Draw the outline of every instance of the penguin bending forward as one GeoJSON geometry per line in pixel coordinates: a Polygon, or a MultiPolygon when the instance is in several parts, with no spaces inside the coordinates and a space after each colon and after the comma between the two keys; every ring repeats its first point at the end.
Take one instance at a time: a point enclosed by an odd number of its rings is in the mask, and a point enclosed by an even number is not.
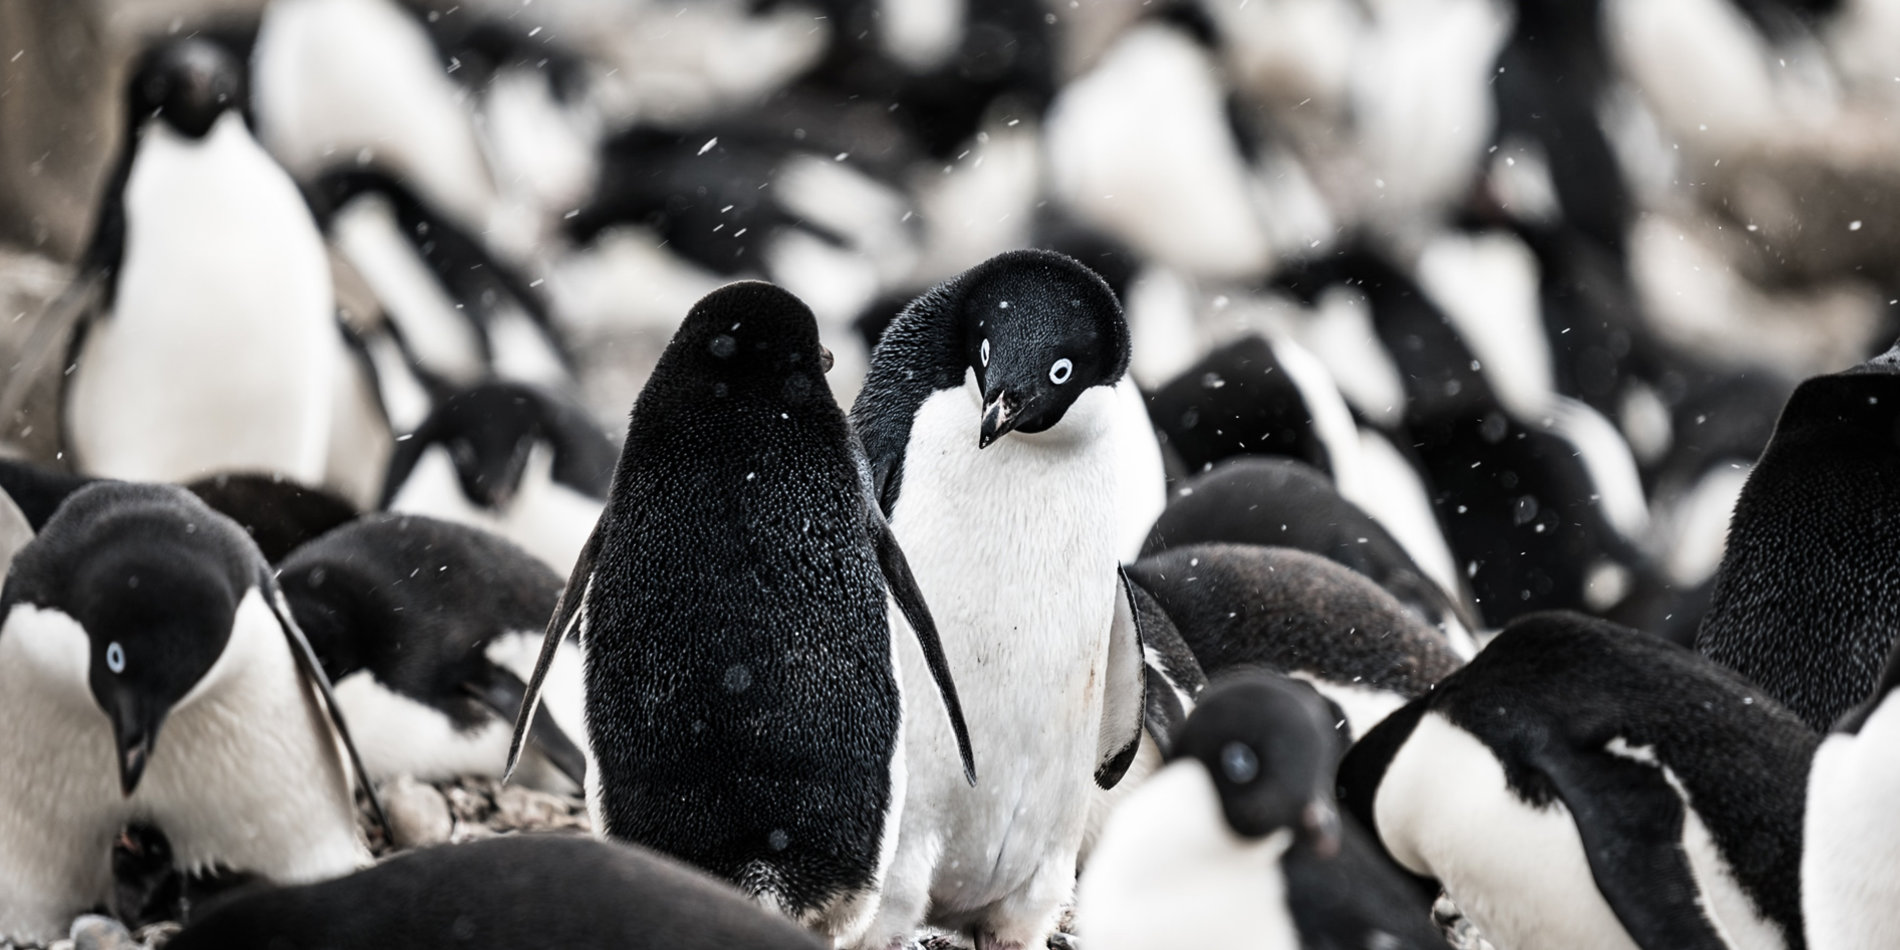
{"type": "Polygon", "coordinates": [[[869,924],[893,849],[909,770],[931,765],[901,747],[906,731],[941,729],[957,737],[942,753],[962,782],[975,783],[974,765],[954,685],[925,602],[871,492],[868,467],[823,375],[831,364],[810,310],[790,293],[766,283],[741,281],[708,294],[688,313],[635,403],[606,509],[580,557],[552,620],[517,723],[509,764],[516,760],[556,646],[575,631],[582,655],[588,748],[587,798],[596,833],[650,847],[703,868],[834,939],[854,940],[869,924]],[[929,673],[900,677],[886,591],[916,633],[929,673]],[[931,678],[949,715],[936,710],[931,678]]]}
{"type": "Polygon", "coordinates": [[[1572,948],[1802,948],[1802,812],[1808,773],[1818,739],[1797,717],[1736,674],[1668,641],[1579,614],[1545,611],[1517,618],[1469,664],[1365,734],[1340,764],[1341,801],[1408,871],[1439,880],[1458,906],[1496,946],[1525,950],[1572,948]]]}
{"type": "Polygon", "coordinates": [[[106,901],[112,890],[111,843],[129,821],[151,825],[169,839],[180,869],[192,874],[220,867],[293,884],[350,872],[370,859],[357,825],[351,779],[364,776],[323,672],[285,605],[269,568],[242,530],[182,488],[101,481],[75,492],[13,563],[0,604],[0,742],[10,761],[0,773],[0,940],[43,941],[60,936],[73,916],[106,901]]]}
{"type": "MultiPolygon", "coordinates": [[[[860,947],[886,948],[907,939],[922,922],[972,935],[981,950],[1017,950],[1046,942],[1073,887],[1091,789],[1115,786],[1135,756],[1142,730],[1144,673],[1138,623],[1117,564],[1120,426],[1128,424],[1115,391],[1130,358],[1127,329],[1119,304],[1102,279],[1068,257],[1043,250],[1001,254],[927,292],[899,314],[877,347],[853,412],[871,462],[879,498],[929,600],[969,709],[972,738],[984,753],[983,785],[973,789],[949,766],[952,737],[938,718],[921,716],[913,693],[905,738],[910,766],[908,798],[878,922],[860,947]]],[[[904,648],[907,682],[924,658],[904,648]]]]}

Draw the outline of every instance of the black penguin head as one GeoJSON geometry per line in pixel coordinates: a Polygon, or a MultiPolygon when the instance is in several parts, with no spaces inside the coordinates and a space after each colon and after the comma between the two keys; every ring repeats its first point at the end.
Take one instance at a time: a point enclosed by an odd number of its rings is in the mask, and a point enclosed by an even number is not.
{"type": "Polygon", "coordinates": [[[1332,790],[1339,746],[1325,702],[1311,687],[1270,671],[1253,670],[1218,681],[1205,690],[1192,714],[1176,736],[1171,759],[1196,759],[1206,770],[1218,794],[1226,820],[1238,835],[1256,839],[1288,827],[1323,856],[1335,854],[1339,844],[1339,817],[1332,790]]]}
{"type": "Polygon", "coordinates": [[[975,375],[983,400],[978,446],[985,447],[1009,432],[1039,433],[1057,424],[1083,391],[1095,386],[1112,386],[1121,379],[1129,359],[1128,332],[1121,308],[1112,291],[1100,277],[1073,259],[1050,251],[1026,250],[997,255],[951,282],[945,301],[961,333],[962,358],[975,375]]]}
{"type": "Polygon", "coordinates": [[[146,55],[134,73],[128,92],[129,106],[135,121],[151,118],[162,119],[179,133],[191,139],[202,138],[227,109],[242,108],[245,94],[243,69],[239,60],[223,47],[203,38],[188,38],[157,47],[146,55]]]}
{"type": "Polygon", "coordinates": [[[773,284],[759,281],[743,281],[725,285],[702,298],[690,311],[654,369],[654,379],[669,387],[688,386],[687,399],[706,400],[749,394],[769,402],[802,405],[815,399],[828,401],[831,396],[822,376],[833,366],[832,354],[819,343],[817,323],[810,309],[793,294],[773,284]]]}
{"type": "Polygon", "coordinates": [[[448,452],[464,495],[473,503],[492,510],[505,508],[515,497],[534,447],[544,443],[553,448],[556,440],[554,418],[556,411],[547,394],[531,386],[491,380],[450,396],[412,436],[423,441],[418,450],[437,444],[448,452]]]}
{"type": "Polygon", "coordinates": [[[86,636],[86,686],[110,724],[116,746],[124,795],[136,790],[168,715],[203,682],[229,643],[239,602],[252,587],[268,582],[267,567],[243,530],[180,487],[97,481],[73,494],[34,540],[21,550],[7,576],[4,611],[10,622],[18,605],[30,605],[74,621],[86,636]]]}

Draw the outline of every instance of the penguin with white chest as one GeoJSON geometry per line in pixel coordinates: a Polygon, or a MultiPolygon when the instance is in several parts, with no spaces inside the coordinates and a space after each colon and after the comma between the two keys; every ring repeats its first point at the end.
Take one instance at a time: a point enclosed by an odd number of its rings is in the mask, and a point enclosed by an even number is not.
{"type": "Polygon", "coordinates": [[[65,441],[81,471],[126,480],[182,481],[224,469],[273,471],[312,485],[323,481],[328,454],[334,383],[344,349],[335,318],[330,264],[321,235],[297,185],[253,139],[241,109],[245,97],[242,65],[215,43],[190,38],[157,48],[140,63],[127,89],[126,152],[106,192],[80,278],[99,290],[71,345],[63,407],[65,441]]]}
{"type": "MultiPolygon", "coordinates": [[[[1143,668],[1138,628],[1117,567],[1118,426],[1125,424],[1116,390],[1128,360],[1128,336],[1119,305],[1102,279],[1067,257],[1040,250],[999,255],[926,293],[896,318],[873,354],[871,371],[852,411],[871,462],[879,497],[933,607],[958,683],[969,698],[972,739],[985,754],[983,783],[972,790],[948,767],[951,737],[940,722],[920,715],[914,693],[906,736],[911,772],[902,830],[876,927],[859,946],[884,948],[906,939],[922,923],[971,934],[983,950],[1021,949],[1047,940],[1071,891],[1091,787],[1115,785],[1134,756],[1142,726],[1143,668]]],[[[906,679],[921,668],[921,657],[905,649],[906,679]]]]}
{"type": "Polygon", "coordinates": [[[73,916],[106,900],[112,888],[111,841],[129,821],[150,825],[168,837],[180,869],[192,874],[226,868],[292,884],[347,873],[370,858],[357,827],[351,775],[362,776],[325,676],[287,610],[267,565],[243,531],[179,487],[104,482],[76,491],[13,563],[0,606],[0,736],[10,764],[0,776],[0,937],[33,943],[59,936],[73,916]]]}
{"type": "Polygon", "coordinates": [[[1439,880],[1459,907],[1496,946],[1515,948],[1802,948],[1803,942],[1801,862],[1803,799],[1817,738],[1797,717],[1733,673],[1665,640],[1573,613],[1544,611],[1515,620],[1471,662],[1363,736],[1340,765],[1341,801],[1407,871],[1439,880]]]}
{"type": "Polygon", "coordinates": [[[1841,718],[1816,751],[1808,779],[1801,880],[1803,913],[1812,950],[1873,950],[1900,944],[1900,830],[1891,819],[1892,803],[1900,789],[1900,761],[1892,754],[1900,735],[1900,701],[1895,701],[1900,684],[1900,650],[1891,654],[1873,696],[1841,718]]]}
{"type": "Polygon", "coordinates": [[[1426,950],[1445,946],[1430,922],[1430,901],[1384,858],[1356,824],[1341,821],[1333,795],[1334,768],[1341,750],[1329,705],[1310,688],[1274,673],[1256,670],[1218,680],[1178,733],[1167,766],[1130,795],[1110,821],[1078,889],[1077,928],[1096,950],[1170,950],[1177,947],[1249,947],[1264,950],[1426,950]]]}
{"type": "Polygon", "coordinates": [[[714,291],[689,312],[635,403],[608,506],[577,563],[552,621],[516,727],[512,766],[559,642],[575,633],[582,655],[589,766],[586,791],[596,833],[654,848],[732,882],[760,901],[839,940],[854,941],[870,922],[896,839],[908,772],[933,765],[903,747],[905,733],[939,726],[958,737],[942,754],[961,782],[976,781],[967,733],[931,615],[874,498],[865,460],[823,377],[830,364],[811,311],[788,292],[766,283],[740,282],[714,291]],[[887,590],[917,635],[930,672],[901,678],[887,590]]]}
{"type": "Polygon", "coordinates": [[[613,475],[616,448],[583,409],[549,390],[528,384],[490,380],[449,397],[396,446],[385,481],[383,507],[486,528],[512,540],[562,572],[570,569],[600,515],[613,475]]]}
{"type": "MultiPolygon", "coordinates": [[[[370,778],[381,783],[406,774],[425,781],[450,780],[462,775],[500,776],[514,717],[523,701],[543,630],[559,599],[563,579],[539,559],[504,539],[480,529],[420,516],[381,513],[365,516],[298,548],[277,566],[285,600],[333,682],[344,717],[351,723],[370,778]]],[[[534,786],[559,790],[580,789],[585,757],[571,737],[581,734],[578,650],[564,641],[545,695],[549,700],[531,729],[534,786]]]]}

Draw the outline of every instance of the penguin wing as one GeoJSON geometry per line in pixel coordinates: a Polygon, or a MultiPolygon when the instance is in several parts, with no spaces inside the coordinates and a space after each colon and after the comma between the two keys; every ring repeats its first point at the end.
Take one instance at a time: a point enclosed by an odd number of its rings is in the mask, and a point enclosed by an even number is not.
{"type": "MultiPolygon", "coordinates": [[[[530,725],[528,740],[564,775],[578,786],[583,784],[585,769],[585,756],[545,710],[537,709],[530,725]]],[[[512,672],[489,663],[481,681],[462,684],[465,691],[497,716],[505,720],[515,716],[523,708],[528,686],[512,672]]]]}
{"type": "Polygon", "coordinates": [[[387,835],[390,827],[386,813],[369,777],[335,697],[330,680],[310,643],[296,622],[281,590],[272,579],[269,567],[264,567],[260,580],[302,675],[311,683],[318,695],[354,770],[355,780],[370,803],[380,825],[387,835]]]}
{"type": "Polygon", "coordinates": [[[1132,763],[1138,748],[1145,717],[1147,671],[1142,639],[1142,626],[1135,587],[1121,568],[1116,566],[1117,586],[1113,617],[1109,632],[1108,659],[1103,696],[1101,727],[1098,736],[1098,764],[1095,775],[1096,785],[1105,790],[1116,786],[1132,763]]]}
{"type": "Polygon", "coordinates": [[[1198,664],[1170,620],[1148,592],[1128,578],[1126,587],[1134,609],[1132,616],[1141,636],[1144,676],[1143,720],[1147,733],[1164,759],[1171,755],[1173,736],[1192,710],[1195,697],[1207,682],[1198,664]]]}
{"type": "Polygon", "coordinates": [[[955,734],[967,782],[976,785],[976,771],[971,743],[952,675],[933,619],[894,534],[875,500],[867,498],[865,507],[867,522],[880,566],[890,592],[916,636],[932,675],[941,693],[955,734]]]}
{"type": "Polygon", "coordinates": [[[535,721],[542,687],[560,644],[582,620],[608,513],[613,510],[610,506],[604,511],[578,557],[567,584],[561,594],[544,635],[542,649],[519,705],[502,780],[506,782],[517,766],[531,727],[535,721]]]}
{"type": "Polygon", "coordinates": [[[1530,763],[1550,779],[1558,795],[1571,812],[1597,887],[1632,939],[1641,947],[1689,950],[1721,950],[1726,946],[1701,908],[1701,895],[1682,844],[1686,804],[1655,764],[1606,752],[1583,752],[1560,742],[1545,742],[1530,754],[1530,763]]]}

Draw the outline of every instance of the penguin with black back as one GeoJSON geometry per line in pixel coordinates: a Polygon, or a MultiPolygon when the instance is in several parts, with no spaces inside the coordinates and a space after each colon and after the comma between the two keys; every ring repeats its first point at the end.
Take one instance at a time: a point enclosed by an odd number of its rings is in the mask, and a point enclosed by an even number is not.
{"type": "MultiPolygon", "coordinates": [[[[499,776],[546,622],[559,599],[563,580],[543,562],[503,538],[477,528],[419,516],[379,513],[360,518],[300,547],[278,564],[278,580],[290,609],[323,664],[372,780],[382,783],[405,774],[428,782],[468,775],[499,776]]],[[[578,655],[571,643],[564,643],[528,737],[533,755],[531,785],[563,791],[579,791],[585,770],[584,755],[565,729],[581,734],[578,655]]]]}
{"type": "Polygon", "coordinates": [[[1154,524],[1141,550],[1144,557],[1172,548],[1195,544],[1228,543],[1293,548],[1326,557],[1373,580],[1427,623],[1444,631],[1462,655],[1476,652],[1469,633],[1475,624],[1464,605],[1427,576],[1406,550],[1377,520],[1343,497],[1320,471],[1291,458],[1235,457],[1187,479],[1171,494],[1168,506],[1154,524]]]}
{"type": "Polygon", "coordinates": [[[1893,553],[1900,544],[1900,345],[1844,372],[1810,378],[1798,387],[1782,411],[1774,435],[1743,488],[1732,515],[1728,543],[1715,581],[1709,610],[1696,637],[1696,649],[1754,681],[1817,729],[1824,729],[1871,693],[1900,627],[1900,584],[1893,569],[1893,553]]]}
{"type": "Polygon", "coordinates": [[[546,635],[509,755],[512,772],[558,644],[577,635],[583,660],[588,759],[587,796],[595,833],[653,848],[696,865],[836,939],[853,942],[872,921],[903,807],[906,779],[933,766],[899,746],[904,736],[939,720],[956,740],[945,754],[962,784],[977,780],[968,734],[932,616],[873,495],[865,457],[823,377],[830,364],[811,312],[796,297],[771,284],[741,281],[708,294],[687,315],[635,403],[608,506],[573,571],[546,635]],[[901,675],[886,594],[894,598],[927,659],[928,675],[901,675]],[[905,709],[905,694],[931,698],[905,709]]]}
{"type": "Polygon", "coordinates": [[[360,512],[346,499],[320,488],[307,486],[275,474],[251,473],[221,473],[191,482],[185,486],[209,506],[237,522],[255,542],[266,561],[275,564],[298,547],[358,517],[360,512]]]}
{"type": "Polygon", "coordinates": [[[124,149],[104,189],[91,241],[77,269],[76,282],[41,320],[3,401],[13,408],[63,344],[62,435],[79,471],[127,480],[182,481],[223,470],[272,470],[311,484],[322,480],[328,459],[334,383],[342,365],[343,341],[336,322],[329,260],[311,212],[295,183],[252,138],[245,113],[245,74],[241,63],[222,47],[201,38],[166,41],[140,57],[127,86],[124,149]]]}
{"type": "MultiPolygon", "coordinates": [[[[932,603],[955,676],[969,702],[971,733],[984,754],[984,786],[972,790],[949,764],[953,738],[939,720],[919,716],[914,692],[905,737],[910,769],[903,824],[877,922],[861,947],[887,947],[924,923],[973,936],[982,950],[1018,950],[1047,940],[1073,884],[1091,788],[1114,788],[1137,753],[1143,720],[1144,654],[1134,605],[1118,570],[1120,496],[1128,483],[1121,456],[1131,427],[1153,442],[1145,419],[1130,418],[1122,392],[1130,345],[1120,305],[1100,278],[1071,259],[1048,251],[1025,250],[1000,254],[938,286],[909,305],[881,338],[852,414],[866,445],[878,498],[932,603]]],[[[926,658],[905,649],[907,681],[926,658]]]]}
{"type": "Polygon", "coordinates": [[[0,742],[12,761],[0,778],[0,937],[34,943],[60,936],[73,916],[108,899],[112,883],[111,842],[135,818],[165,834],[182,869],[227,868],[290,884],[348,873],[369,860],[357,822],[351,777],[369,790],[326,676],[286,607],[268,565],[242,530],[180,487],[102,481],[76,492],[14,561],[0,601],[0,742]]]}
{"type": "Polygon", "coordinates": [[[1278,347],[1262,336],[1249,336],[1216,349],[1155,391],[1149,399],[1150,413],[1189,473],[1201,472],[1230,457],[1241,455],[1287,456],[1306,463],[1337,479],[1343,439],[1357,440],[1357,432],[1348,424],[1338,431],[1329,431],[1312,406],[1318,395],[1307,389],[1326,383],[1322,368],[1309,356],[1289,368],[1278,347]]]}
{"type": "Polygon", "coordinates": [[[1245,946],[1286,950],[1369,948],[1420,950],[1445,946],[1431,922],[1430,901],[1350,819],[1342,821],[1334,799],[1334,769],[1342,750],[1329,705],[1307,685],[1262,669],[1217,678],[1176,738],[1166,766],[1132,794],[1111,821],[1078,890],[1077,927],[1090,946],[1110,950],[1245,946]]]}
{"type": "Polygon", "coordinates": [[[1893,945],[1900,937],[1900,836],[1887,816],[1900,785],[1900,771],[1891,752],[1900,726],[1900,702],[1895,699],[1900,683],[1900,651],[1891,652],[1873,695],[1840,718],[1816,751],[1808,781],[1801,874],[1802,906],[1809,941],[1816,950],[1835,948],[1864,950],[1893,945]]]}
{"type": "Polygon", "coordinates": [[[600,514],[612,480],[617,449],[584,409],[551,389],[517,382],[489,380],[449,396],[412,432],[399,440],[389,465],[381,502],[384,508],[470,524],[502,534],[562,571],[570,568],[600,514]]]}
{"type": "Polygon", "coordinates": [[[258,891],[210,905],[167,945],[182,950],[221,950],[232,947],[439,947],[470,943],[491,946],[557,946],[579,950],[818,950],[829,945],[792,923],[758,908],[728,887],[685,865],[637,848],[575,836],[534,834],[507,836],[408,852],[366,871],[320,883],[258,891]]]}
{"type": "Polygon", "coordinates": [[[1452,900],[1499,947],[1804,948],[1802,910],[1803,803],[1818,736],[1762,690],[1700,655],[1655,637],[1572,612],[1542,612],[1515,619],[1474,661],[1361,737],[1340,765],[1341,801],[1406,870],[1441,882],[1452,900]]]}
{"type": "Polygon", "coordinates": [[[1409,700],[1425,694],[1463,663],[1445,635],[1420,620],[1371,580],[1322,557],[1293,549],[1239,544],[1197,544],[1167,550],[1127,565],[1129,579],[1152,595],[1209,676],[1240,668],[1264,666],[1309,682],[1344,712],[1346,737],[1360,735],[1409,700]]]}

